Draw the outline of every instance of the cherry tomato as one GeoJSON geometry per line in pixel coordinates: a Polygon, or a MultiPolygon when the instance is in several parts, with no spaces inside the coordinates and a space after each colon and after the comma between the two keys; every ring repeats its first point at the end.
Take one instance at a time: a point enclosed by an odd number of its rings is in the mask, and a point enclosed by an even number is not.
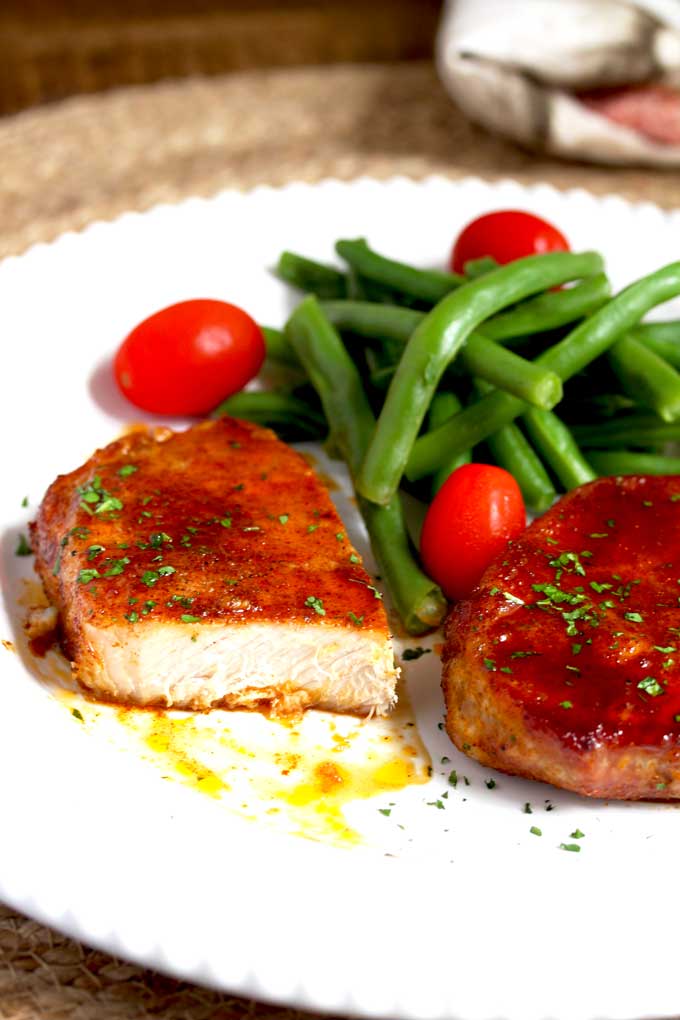
{"type": "Polygon", "coordinates": [[[181,302],[158,311],[136,326],[121,344],[114,361],[115,376],[122,393],[133,403],[147,412],[185,416],[206,414],[222,400],[238,391],[258,373],[265,356],[265,344],[261,329],[246,312],[232,304],[210,299],[197,299],[181,302]]]}
{"type": "Polygon", "coordinates": [[[569,244],[560,231],[546,221],[532,214],[518,210],[501,210],[484,215],[474,220],[463,229],[453,247],[450,259],[450,268],[457,273],[463,273],[466,262],[483,257],[492,257],[501,265],[529,255],[558,251],[569,251],[569,244]]]}
{"type": "Polygon", "coordinates": [[[426,515],[421,536],[420,548],[423,564],[427,572],[440,586],[449,599],[461,599],[470,594],[493,559],[502,552],[508,541],[518,536],[525,529],[525,508],[518,484],[510,473],[493,465],[470,463],[457,468],[438,491],[426,515]]]}

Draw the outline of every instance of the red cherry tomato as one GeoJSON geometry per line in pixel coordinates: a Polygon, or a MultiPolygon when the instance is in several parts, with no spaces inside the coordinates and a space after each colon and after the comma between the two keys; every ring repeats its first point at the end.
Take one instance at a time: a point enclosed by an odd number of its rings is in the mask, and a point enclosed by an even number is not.
{"type": "Polygon", "coordinates": [[[440,586],[449,599],[465,598],[478,583],[485,569],[504,548],[509,540],[518,536],[525,528],[525,509],[519,486],[511,474],[503,469],[492,465],[473,463],[457,468],[438,491],[426,515],[421,536],[420,548],[423,564],[427,572],[440,586]]]}
{"type": "Polygon", "coordinates": [[[206,414],[223,399],[237,392],[258,373],[266,353],[262,330],[246,312],[234,305],[216,300],[198,299],[181,302],[158,311],[135,327],[118,349],[114,364],[115,377],[122,392],[132,403],[148,412],[181,416],[206,414]]]}
{"type": "Polygon", "coordinates": [[[569,244],[560,231],[546,221],[532,214],[517,210],[501,210],[484,215],[474,220],[465,227],[456,240],[450,258],[450,268],[457,273],[463,273],[466,262],[483,257],[492,257],[501,265],[529,255],[558,251],[569,251],[569,244]]]}

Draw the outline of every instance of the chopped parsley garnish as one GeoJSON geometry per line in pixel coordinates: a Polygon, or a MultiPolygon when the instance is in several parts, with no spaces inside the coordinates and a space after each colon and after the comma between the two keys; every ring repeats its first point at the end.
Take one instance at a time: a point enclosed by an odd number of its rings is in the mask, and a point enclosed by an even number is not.
{"type": "Polygon", "coordinates": [[[149,587],[155,585],[160,578],[160,574],[156,571],[152,570],[147,570],[142,574],[141,581],[144,584],[149,587]]]}
{"type": "Polygon", "coordinates": [[[82,714],[78,708],[73,708],[71,713],[74,718],[81,722],[84,722],[84,718],[82,714]]]}
{"type": "Polygon", "coordinates": [[[95,514],[100,514],[123,510],[123,504],[121,500],[106,493],[102,493],[103,499],[96,507],[94,511],[95,514]]]}
{"type": "Polygon", "coordinates": [[[307,533],[311,533],[315,531],[320,526],[317,524],[311,524],[307,526],[307,533]]]}
{"type": "Polygon", "coordinates": [[[120,559],[112,561],[110,566],[105,570],[102,576],[105,577],[117,576],[123,573],[124,569],[130,562],[129,557],[124,557],[120,559]]]}
{"type": "Polygon", "coordinates": [[[160,576],[168,576],[173,574],[176,572],[174,567],[169,565],[164,565],[166,566],[159,567],[158,572],[160,576]]]}
{"type": "Polygon", "coordinates": [[[181,595],[173,595],[167,604],[170,607],[178,603],[182,608],[188,609],[192,604],[195,598],[181,595]]]}
{"type": "Polygon", "coordinates": [[[24,508],[28,507],[29,503],[29,498],[30,497],[26,496],[22,499],[21,504],[21,506],[24,508]]]}
{"type": "Polygon", "coordinates": [[[360,562],[359,558],[356,554],[352,553],[349,558],[349,562],[355,564],[360,562]]]}
{"type": "Polygon", "coordinates": [[[20,533],[18,537],[18,542],[15,551],[15,555],[24,557],[31,555],[33,551],[24,534],[20,533]]]}
{"type": "Polygon", "coordinates": [[[643,619],[642,615],[638,612],[625,612],[624,615],[624,619],[631,622],[642,623],[643,619]]]}
{"type": "Polygon", "coordinates": [[[578,844],[572,844],[560,843],[559,846],[560,849],[571,852],[580,852],[582,847],[578,844]]]}
{"type": "Polygon", "coordinates": [[[486,669],[490,671],[496,671],[496,665],[494,660],[488,658],[484,658],[483,663],[486,669]]]}
{"type": "Polygon", "coordinates": [[[585,834],[579,829],[577,827],[571,834],[570,832],[570,837],[575,839],[579,839],[584,838],[585,834]]]}
{"type": "Polygon", "coordinates": [[[124,478],[128,477],[138,470],[138,466],[131,464],[126,464],[121,467],[117,472],[120,477],[124,478]]]}
{"type": "Polygon", "coordinates": [[[182,614],[180,618],[183,623],[189,623],[187,624],[195,623],[199,622],[200,618],[189,614],[182,614]]]}
{"type": "Polygon", "coordinates": [[[224,517],[219,520],[220,525],[225,528],[230,528],[232,524],[232,517],[224,517]]]}
{"type": "Polygon", "coordinates": [[[525,802],[523,809],[523,813],[528,814],[533,814],[530,802],[525,802]]]}
{"type": "Polygon", "coordinates": [[[386,816],[390,816],[391,814],[391,808],[379,808],[378,810],[382,815],[386,816]]]}
{"type": "Polygon", "coordinates": [[[419,659],[422,656],[431,652],[431,649],[425,648],[421,646],[415,646],[417,647],[403,649],[402,658],[405,661],[411,661],[419,659]]]}
{"type": "Polygon", "coordinates": [[[170,536],[163,532],[155,532],[150,535],[149,543],[152,548],[161,548],[164,543],[173,541],[170,536]]]}
{"type": "Polygon", "coordinates": [[[343,532],[337,532],[335,536],[337,541],[341,542],[345,540],[345,536],[343,532]]]}
{"type": "Polygon", "coordinates": [[[485,784],[488,789],[494,789],[497,785],[496,781],[492,778],[485,780],[485,784]]]}
{"type": "Polygon", "coordinates": [[[539,827],[535,826],[531,826],[530,830],[530,833],[536,836],[542,836],[542,831],[539,827]]]}
{"type": "Polygon", "coordinates": [[[289,518],[289,514],[282,514],[278,516],[279,524],[284,525],[288,522],[289,518]]]}
{"type": "Polygon", "coordinates": [[[99,571],[95,568],[89,569],[82,569],[77,576],[77,582],[83,584],[89,583],[96,578],[100,577],[99,571]]]}
{"type": "Polygon", "coordinates": [[[89,546],[87,550],[87,560],[92,561],[103,552],[105,551],[105,546],[94,544],[89,546]]]}
{"type": "Polygon", "coordinates": [[[673,652],[677,650],[676,646],[672,645],[664,646],[654,645],[653,648],[658,651],[662,653],[667,654],[673,652]]]}
{"type": "Polygon", "coordinates": [[[456,770],[451,770],[448,776],[448,783],[456,789],[458,782],[458,776],[456,770]]]}
{"type": "Polygon", "coordinates": [[[130,613],[124,614],[124,618],[131,624],[138,622],[139,618],[139,614],[135,611],[131,611],[130,613]]]}
{"type": "Polygon", "coordinates": [[[351,611],[349,611],[348,616],[351,621],[355,626],[359,627],[363,626],[364,619],[364,615],[358,616],[351,611]]]}
{"type": "Polygon", "coordinates": [[[326,611],[323,605],[323,601],[315,596],[311,595],[305,599],[304,605],[313,609],[316,614],[321,615],[326,615],[326,611]]]}
{"type": "Polygon", "coordinates": [[[652,697],[656,697],[665,693],[664,688],[655,677],[647,676],[637,683],[637,688],[644,691],[652,697]]]}
{"type": "Polygon", "coordinates": [[[609,583],[602,583],[595,581],[590,581],[590,586],[596,593],[600,594],[605,591],[612,589],[613,585],[609,583]]]}
{"type": "Polygon", "coordinates": [[[560,707],[564,709],[569,709],[573,708],[573,704],[570,700],[566,700],[559,703],[559,707],[560,707]]]}

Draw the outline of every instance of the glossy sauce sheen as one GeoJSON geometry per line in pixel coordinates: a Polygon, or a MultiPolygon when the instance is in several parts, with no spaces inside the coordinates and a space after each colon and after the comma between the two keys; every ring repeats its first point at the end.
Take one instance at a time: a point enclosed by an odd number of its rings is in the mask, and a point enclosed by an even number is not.
{"type": "Polygon", "coordinates": [[[602,745],[662,747],[678,744],[680,734],[680,477],[603,479],[570,494],[546,517],[534,523],[514,545],[505,563],[488,572],[471,604],[469,620],[495,617],[477,651],[496,691],[513,698],[530,726],[549,731],[566,745],[580,751],[602,745]]]}
{"type": "Polygon", "coordinates": [[[362,629],[388,633],[380,597],[349,542],[327,493],[299,455],[276,440],[270,431],[228,418],[174,434],[163,443],[163,456],[157,456],[158,440],[149,433],[135,432],[99,452],[92,462],[54,482],[42,507],[34,537],[43,566],[41,573],[53,602],[60,604],[59,584],[73,585],[87,619],[99,628],[124,619],[141,626],[145,620],[179,622],[184,614],[194,622],[217,621],[232,625],[260,616],[267,621],[316,625],[336,623],[351,627],[349,612],[363,618],[362,629]],[[102,500],[87,504],[83,493],[96,477],[100,491],[123,504],[110,513],[98,513],[102,500]],[[81,571],[93,569],[99,573],[86,583],[77,583],[81,571]],[[312,597],[323,613],[306,603],[312,597]],[[104,546],[103,552],[91,552],[93,546],[104,546]]]}

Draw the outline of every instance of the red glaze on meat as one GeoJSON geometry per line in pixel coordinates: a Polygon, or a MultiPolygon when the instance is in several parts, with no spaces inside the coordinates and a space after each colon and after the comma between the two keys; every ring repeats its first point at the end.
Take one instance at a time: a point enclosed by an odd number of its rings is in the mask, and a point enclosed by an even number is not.
{"type": "Polygon", "coordinates": [[[447,708],[446,728],[454,743],[484,764],[593,796],[624,799],[680,799],[680,476],[603,478],[569,493],[522,535],[485,573],[474,595],[454,607],[447,622],[443,682],[447,708]]]}
{"type": "Polygon", "coordinates": [[[379,595],[351,543],[326,491],[302,457],[277,439],[270,430],[225,417],[178,433],[137,431],[99,451],[79,469],[58,478],[48,490],[31,533],[37,566],[49,598],[60,612],[64,646],[79,681],[98,695],[124,702],[190,708],[268,706],[283,714],[315,705],[350,712],[384,712],[393,704],[396,673],[385,613],[379,595]]]}

